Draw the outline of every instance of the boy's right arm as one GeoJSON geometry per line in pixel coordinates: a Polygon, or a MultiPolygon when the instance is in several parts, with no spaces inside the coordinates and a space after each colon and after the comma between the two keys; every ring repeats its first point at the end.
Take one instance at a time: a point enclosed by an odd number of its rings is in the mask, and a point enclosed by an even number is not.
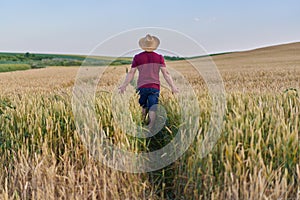
{"type": "Polygon", "coordinates": [[[123,81],[123,85],[122,83],[119,88],[120,92],[120,93],[124,93],[124,91],[125,91],[128,84],[133,80],[134,76],[135,73],[137,68],[130,68],[132,69],[128,72],[124,82],[123,81]]]}

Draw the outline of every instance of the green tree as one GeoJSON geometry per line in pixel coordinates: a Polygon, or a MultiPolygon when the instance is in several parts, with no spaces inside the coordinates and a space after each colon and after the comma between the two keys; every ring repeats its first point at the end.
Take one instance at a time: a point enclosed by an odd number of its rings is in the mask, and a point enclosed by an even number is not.
{"type": "Polygon", "coordinates": [[[29,58],[30,54],[29,52],[26,52],[24,56],[25,58],[29,58]]]}

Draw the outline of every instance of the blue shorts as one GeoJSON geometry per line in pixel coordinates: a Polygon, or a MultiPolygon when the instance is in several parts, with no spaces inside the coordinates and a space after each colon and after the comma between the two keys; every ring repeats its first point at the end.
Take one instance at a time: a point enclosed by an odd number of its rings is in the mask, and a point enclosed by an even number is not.
{"type": "Polygon", "coordinates": [[[140,106],[144,107],[142,108],[147,108],[149,110],[153,105],[158,104],[158,102],[160,90],[152,88],[139,88],[138,91],[140,96],[139,101],[140,106]]]}

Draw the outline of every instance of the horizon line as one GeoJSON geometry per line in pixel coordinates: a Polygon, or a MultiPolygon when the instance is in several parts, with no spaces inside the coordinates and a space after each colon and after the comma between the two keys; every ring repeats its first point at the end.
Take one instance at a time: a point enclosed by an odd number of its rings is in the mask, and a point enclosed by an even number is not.
{"type": "MultiPolygon", "coordinates": [[[[225,54],[230,53],[245,52],[260,49],[270,47],[278,46],[282,45],[286,45],[300,42],[300,40],[298,41],[290,41],[282,43],[277,43],[262,45],[256,47],[244,49],[240,49],[224,51],[209,52],[208,54],[193,56],[185,56],[182,58],[194,57],[212,55],[225,54]]],[[[33,51],[12,51],[0,50],[0,53],[23,54],[29,52],[27,53],[35,54],[39,54],[58,55],[66,55],[73,56],[71,55],[78,56],[93,56],[112,57],[117,57],[119,56],[100,55],[91,55],[75,52],[51,52],[43,51],[39,52],[33,51]]],[[[143,51],[142,48],[141,51],[143,51]]]]}

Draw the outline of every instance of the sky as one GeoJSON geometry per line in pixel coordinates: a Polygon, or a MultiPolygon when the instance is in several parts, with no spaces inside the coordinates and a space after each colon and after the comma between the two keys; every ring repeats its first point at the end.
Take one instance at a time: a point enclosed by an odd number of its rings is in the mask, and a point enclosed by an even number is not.
{"type": "MultiPolygon", "coordinates": [[[[205,49],[207,53],[214,53],[245,50],[266,46],[300,41],[300,0],[254,0],[250,1],[232,0],[185,0],[154,0],[150,1],[142,0],[113,0],[107,1],[93,0],[3,0],[0,3],[0,52],[23,52],[46,53],[81,54],[87,55],[98,45],[109,38],[122,32],[143,27],[156,27],[177,31],[193,39],[205,49]]],[[[180,47],[184,49],[190,48],[182,42],[180,47]]],[[[137,42],[133,42],[132,48],[138,47],[137,42]]],[[[179,46],[174,38],[171,44],[179,46]]],[[[111,49],[107,54],[114,54],[111,49]]],[[[117,43],[113,48],[118,49],[117,43]]]]}

